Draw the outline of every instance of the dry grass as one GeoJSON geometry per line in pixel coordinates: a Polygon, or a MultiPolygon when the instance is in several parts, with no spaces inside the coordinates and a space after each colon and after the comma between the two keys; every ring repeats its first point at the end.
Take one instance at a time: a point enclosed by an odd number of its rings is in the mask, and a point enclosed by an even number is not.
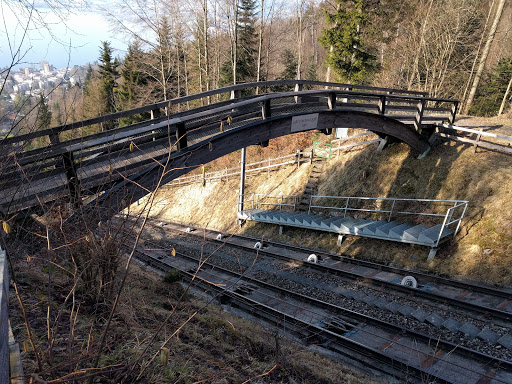
{"type": "MultiPolygon", "coordinates": [[[[278,336],[279,350],[276,349],[276,335],[263,327],[225,312],[215,306],[204,307],[205,303],[189,297],[179,301],[184,289],[177,283],[169,284],[157,275],[132,265],[119,307],[113,321],[107,347],[100,360],[100,367],[125,368],[121,372],[99,375],[94,382],[117,383],[122,378],[127,382],[133,382],[136,374],[128,378],[124,374],[129,364],[134,362],[158,327],[174,308],[178,308],[149,350],[149,355],[158,351],[163,340],[170,335],[194,313],[200,311],[168,344],[169,355],[168,364],[158,359],[148,367],[141,379],[141,383],[241,383],[270,371],[268,375],[250,382],[257,383],[377,383],[382,382],[325,357],[319,358],[317,353],[278,336]]],[[[69,282],[65,274],[54,271],[54,285],[51,295],[52,317],[59,312],[60,324],[56,329],[52,361],[44,364],[44,372],[38,376],[49,381],[90,366],[103,323],[102,316],[82,302],[74,328],[73,339],[69,338],[70,307],[62,304],[69,282]]],[[[21,293],[36,340],[36,345],[46,356],[46,306],[47,300],[45,283],[48,277],[45,271],[45,263],[29,251],[30,259],[16,258],[15,267],[21,293]]],[[[11,297],[9,314],[16,340],[26,349],[22,352],[25,374],[35,372],[34,357],[27,341],[27,336],[15,297],[11,297]]],[[[87,379],[77,379],[77,383],[87,382],[87,379]]]]}
{"type": "MultiPolygon", "coordinates": [[[[512,285],[512,156],[479,148],[475,154],[471,146],[450,142],[435,148],[425,158],[418,160],[405,144],[395,144],[378,153],[374,151],[375,146],[368,146],[361,150],[353,150],[327,162],[317,192],[322,195],[447,199],[470,200],[470,205],[457,241],[443,245],[432,263],[426,263],[428,248],[354,237],[347,239],[341,247],[336,246],[335,236],[289,228],[280,237],[277,226],[250,223],[244,228],[244,232],[259,236],[263,235],[277,240],[295,242],[323,248],[357,257],[430,270],[449,275],[460,275],[506,285],[512,285]]],[[[202,187],[197,185],[169,189],[160,195],[170,203],[166,208],[155,212],[156,216],[227,230],[236,231],[236,196],[238,189],[238,180],[231,180],[202,187]]],[[[298,169],[290,167],[271,173],[269,178],[266,172],[249,178],[246,184],[246,192],[277,194],[301,194],[309,175],[309,165],[303,165],[298,169]]],[[[486,126],[488,130],[511,135],[512,125],[510,118],[492,119],[460,120],[459,125],[486,126]]]]}

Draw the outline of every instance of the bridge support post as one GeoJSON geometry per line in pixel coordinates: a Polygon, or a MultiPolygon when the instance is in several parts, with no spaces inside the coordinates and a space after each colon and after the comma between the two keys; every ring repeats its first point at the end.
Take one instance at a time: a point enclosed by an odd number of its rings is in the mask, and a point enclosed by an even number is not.
{"type": "Polygon", "coordinates": [[[342,234],[338,235],[337,241],[337,245],[340,246],[342,245],[344,239],[344,235],[340,235],[342,234]]]}
{"type": "Polygon", "coordinates": [[[68,187],[70,195],[71,204],[76,208],[79,206],[80,200],[80,189],[74,161],[73,152],[67,152],[62,155],[64,167],[66,173],[66,177],[68,182],[68,187]]]}
{"type": "Polygon", "coordinates": [[[415,118],[414,124],[417,131],[417,132],[421,134],[422,128],[422,122],[425,105],[425,100],[422,100],[418,102],[415,118]]]}
{"type": "Polygon", "coordinates": [[[438,248],[433,247],[433,248],[430,249],[427,259],[427,262],[429,262],[433,260],[437,252],[438,248]]]}
{"type": "Polygon", "coordinates": [[[177,151],[179,151],[187,147],[187,141],[185,125],[184,123],[178,123],[176,126],[177,151]]]}
{"type": "Polygon", "coordinates": [[[336,103],[337,99],[336,94],[337,93],[331,92],[328,97],[328,107],[331,111],[332,110],[336,108],[336,103]]]}
{"type": "Polygon", "coordinates": [[[239,209],[238,207],[239,212],[243,212],[244,210],[244,205],[245,183],[245,176],[246,168],[245,170],[246,160],[246,148],[242,148],[241,157],[241,162],[240,160],[241,165],[240,180],[239,203],[239,209]]]}
{"type": "Polygon", "coordinates": [[[385,137],[380,139],[380,142],[377,148],[377,151],[382,151],[386,146],[388,142],[389,138],[390,137],[386,136],[385,137]]]}
{"type": "MultiPolygon", "coordinates": [[[[303,90],[303,85],[298,83],[298,84],[295,85],[295,89],[294,90],[295,92],[299,92],[303,90]]],[[[302,98],[299,96],[295,96],[294,99],[295,99],[295,103],[300,104],[298,103],[302,103],[302,98]]]]}
{"type": "Polygon", "coordinates": [[[456,115],[458,107],[458,102],[454,102],[454,103],[451,109],[451,115],[449,120],[449,124],[453,124],[452,125],[455,123],[456,115]]]}

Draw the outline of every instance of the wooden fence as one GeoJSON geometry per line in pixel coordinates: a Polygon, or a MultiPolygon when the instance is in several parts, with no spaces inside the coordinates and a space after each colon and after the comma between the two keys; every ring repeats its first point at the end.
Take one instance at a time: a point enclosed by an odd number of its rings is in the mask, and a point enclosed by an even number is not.
{"type": "MultiPolygon", "coordinates": [[[[306,163],[311,162],[314,156],[313,151],[302,151],[298,149],[294,152],[296,153],[246,164],[246,173],[259,172],[265,171],[269,172],[273,169],[288,165],[306,163]]],[[[169,187],[190,184],[196,182],[201,182],[219,180],[227,180],[231,177],[240,175],[240,167],[235,167],[231,168],[226,168],[222,170],[207,172],[203,174],[198,174],[183,176],[170,182],[162,187],[169,187]]],[[[367,138],[371,135],[376,135],[371,132],[364,133],[355,135],[340,139],[332,140],[331,143],[339,143],[352,140],[356,138],[366,138],[362,141],[344,145],[339,145],[331,149],[337,153],[337,158],[339,158],[340,152],[342,150],[373,143],[380,143],[382,139],[378,138],[377,139],[367,138]]]]}
{"type": "Polygon", "coordinates": [[[512,137],[504,135],[489,132],[485,132],[482,128],[478,130],[456,126],[449,124],[436,124],[436,135],[439,137],[448,139],[473,145],[475,153],[478,147],[482,147],[496,151],[512,154],[512,137]],[[459,134],[460,131],[466,134],[465,136],[459,134]]]}

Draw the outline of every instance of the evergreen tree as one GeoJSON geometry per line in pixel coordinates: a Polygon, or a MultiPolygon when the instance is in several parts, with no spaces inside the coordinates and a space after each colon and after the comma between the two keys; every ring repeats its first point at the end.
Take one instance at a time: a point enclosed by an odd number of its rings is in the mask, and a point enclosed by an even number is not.
{"type": "Polygon", "coordinates": [[[44,96],[43,93],[40,93],[39,107],[37,117],[37,126],[38,130],[43,130],[49,128],[51,124],[52,114],[50,110],[48,105],[47,100],[44,96]]]}
{"type": "Polygon", "coordinates": [[[175,66],[176,60],[174,48],[172,42],[171,28],[167,17],[163,16],[159,21],[157,33],[157,42],[153,49],[149,55],[146,67],[151,78],[151,83],[153,86],[151,91],[153,100],[157,101],[172,99],[172,90],[176,75],[176,70],[175,66]]]}
{"type": "Polygon", "coordinates": [[[52,109],[55,115],[57,126],[59,126],[63,125],[62,114],[60,107],[60,105],[58,102],[54,102],[52,106],[52,109]]]}
{"type": "Polygon", "coordinates": [[[369,47],[365,45],[364,35],[364,31],[369,19],[370,6],[371,0],[336,0],[337,6],[337,12],[333,14],[325,12],[327,24],[334,25],[330,28],[324,29],[319,40],[322,45],[328,49],[328,56],[326,62],[343,81],[347,81],[351,83],[361,83],[368,82],[369,76],[378,69],[378,64],[374,55],[370,53],[369,47]]]}
{"type": "MultiPolygon", "coordinates": [[[[37,130],[44,130],[50,127],[52,118],[52,114],[49,108],[47,100],[41,91],[38,107],[37,116],[36,118],[37,130]]],[[[36,139],[36,146],[39,148],[43,147],[47,145],[47,143],[44,137],[40,137],[36,139]]]]}
{"type": "Polygon", "coordinates": [[[284,70],[281,73],[279,77],[281,79],[295,79],[297,75],[297,59],[294,54],[290,49],[285,49],[281,55],[281,59],[284,66],[284,70]]]}
{"type": "MultiPolygon", "coordinates": [[[[237,83],[256,81],[257,73],[257,58],[258,52],[257,48],[256,19],[256,0],[241,0],[239,5],[236,11],[238,15],[236,28],[237,32],[236,82],[237,83]]],[[[233,70],[232,61],[228,60],[222,64],[221,71],[221,85],[233,84],[233,70]]]]}
{"type": "MultiPolygon", "coordinates": [[[[470,114],[482,116],[493,116],[497,115],[499,109],[504,95],[506,91],[511,78],[512,78],[512,57],[501,59],[488,75],[484,84],[480,84],[474,103],[470,110],[470,114]]],[[[506,105],[510,105],[510,99],[509,99],[506,105]]]]}
{"type": "MultiPolygon", "coordinates": [[[[281,55],[281,61],[284,67],[283,71],[282,71],[278,77],[278,80],[291,80],[296,79],[297,73],[297,59],[293,52],[289,49],[285,49],[281,55]]],[[[292,85],[280,85],[271,87],[273,92],[277,92],[294,91],[294,86],[292,85]]]]}
{"type": "Polygon", "coordinates": [[[89,63],[86,70],[86,72],[85,77],[83,85],[84,94],[87,95],[88,93],[88,88],[90,85],[93,75],[93,70],[91,65],[89,63]]]}
{"type": "MultiPolygon", "coordinates": [[[[109,42],[105,41],[102,43],[100,60],[99,71],[99,76],[101,81],[102,91],[102,115],[113,113],[116,111],[116,105],[115,98],[117,90],[117,86],[116,81],[118,74],[117,68],[119,64],[117,60],[112,58],[112,49],[109,42]]],[[[102,123],[103,130],[107,130],[115,128],[116,124],[115,121],[109,121],[102,123]]]]}
{"type": "MultiPolygon", "coordinates": [[[[308,67],[306,75],[306,80],[314,81],[318,81],[317,71],[317,67],[314,62],[313,59],[308,67]]],[[[306,90],[307,90],[314,88],[310,85],[304,85],[303,89],[306,90]]]]}
{"type": "Polygon", "coordinates": [[[241,0],[240,9],[238,20],[238,43],[239,47],[238,51],[237,74],[241,82],[255,81],[257,73],[257,49],[256,30],[255,26],[256,22],[256,0],[241,0]]]}
{"type": "MultiPolygon", "coordinates": [[[[119,110],[127,110],[136,107],[139,103],[140,97],[137,96],[143,92],[143,88],[147,86],[149,80],[141,69],[143,65],[143,57],[144,53],[140,48],[139,44],[136,42],[128,47],[128,53],[124,60],[121,70],[121,82],[119,86],[119,110]]],[[[149,119],[150,116],[148,112],[126,117],[120,119],[121,125],[128,125],[149,119]]]]}

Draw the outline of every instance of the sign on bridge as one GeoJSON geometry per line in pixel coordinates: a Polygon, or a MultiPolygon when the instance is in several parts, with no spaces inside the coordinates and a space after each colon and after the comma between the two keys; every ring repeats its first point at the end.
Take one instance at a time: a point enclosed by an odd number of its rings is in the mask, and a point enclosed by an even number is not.
{"type": "Polygon", "coordinates": [[[319,115],[317,112],[313,114],[301,115],[292,117],[291,132],[297,132],[309,130],[317,128],[318,124],[318,119],[319,115]]]}

